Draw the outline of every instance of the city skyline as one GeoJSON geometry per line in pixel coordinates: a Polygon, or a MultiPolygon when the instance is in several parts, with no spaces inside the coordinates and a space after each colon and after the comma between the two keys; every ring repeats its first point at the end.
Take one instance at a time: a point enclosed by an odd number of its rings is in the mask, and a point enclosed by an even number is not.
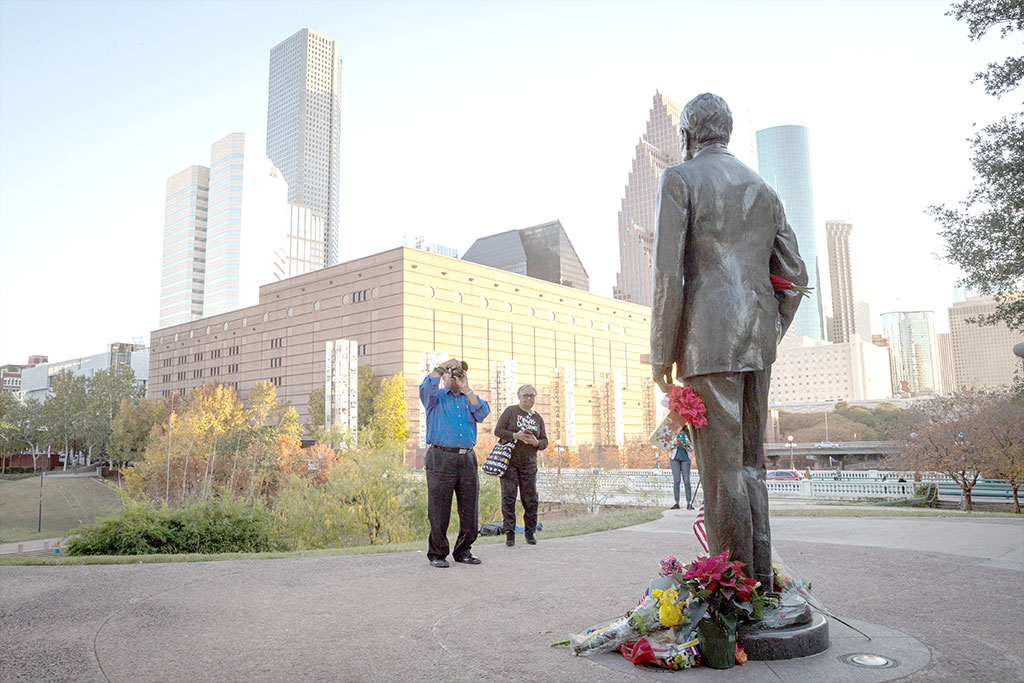
{"type": "Polygon", "coordinates": [[[633,35],[668,3],[605,4],[586,14],[567,2],[525,7],[498,3],[291,4],[244,12],[242,4],[210,4],[208,20],[195,25],[176,3],[150,3],[129,14],[117,3],[68,4],[7,2],[0,6],[0,174],[0,247],[5,253],[0,300],[7,322],[0,333],[0,362],[22,362],[33,352],[72,358],[114,339],[142,337],[157,326],[164,185],[170,170],[206,163],[209,142],[232,130],[259,131],[266,125],[268,51],[291,33],[307,27],[336,41],[346,66],[341,179],[341,243],[353,245],[345,260],[397,245],[409,231],[464,251],[479,236],[561,219],[591,278],[592,292],[610,296],[618,267],[615,215],[622,197],[623,177],[656,90],[682,103],[702,91],[718,92],[729,102],[737,122],[730,149],[754,169],[753,131],[780,124],[804,125],[812,131],[816,213],[819,218],[849,218],[858,225],[858,295],[871,303],[871,311],[935,309],[939,331],[944,330],[956,270],[931,256],[943,247],[925,206],[960,201],[970,187],[967,135],[1015,105],[987,97],[971,75],[1010,49],[996,37],[970,43],[965,26],[944,15],[946,2],[693,5],[702,25],[730,25],[727,45],[709,33],[632,49],[633,35]],[[55,49],[28,61],[30,27],[44,20],[59,40],[55,49]],[[51,95],[75,103],[73,119],[60,108],[24,107],[24,102],[51,95]],[[186,92],[203,107],[168,108],[162,95],[169,88],[186,92]],[[783,74],[803,68],[805,88],[781,88],[783,74]],[[559,50],[524,52],[519,45],[523,35],[559,50]],[[200,47],[209,56],[193,68],[177,56],[200,47]],[[119,205],[114,212],[102,204],[112,182],[118,186],[119,205]],[[416,165],[415,182],[401,182],[406,164],[416,165]],[[869,32],[874,37],[870,54],[857,48],[869,32]],[[45,254],[33,237],[49,235],[45,254]],[[906,157],[890,162],[894,147],[906,157]]]}

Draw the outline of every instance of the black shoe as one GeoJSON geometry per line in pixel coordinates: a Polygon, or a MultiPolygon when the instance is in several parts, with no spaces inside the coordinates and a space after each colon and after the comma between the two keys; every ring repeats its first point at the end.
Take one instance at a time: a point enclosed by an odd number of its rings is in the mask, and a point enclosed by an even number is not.
{"type": "Polygon", "coordinates": [[[454,561],[467,564],[476,565],[481,564],[481,560],[470,554],[469,554],[461,558],[456,558],[454,561]]]}
{"type": "Polygon", "coordinates": [[[449,567],[448,561],[444,559],[437,559],[435,560],[431,560],[430,563],[433,567],[441,568],[445,568],[449,567]]]}
{"type": "Polygon", "coordinates": [[[506,545],[512,548],[515,544],[515,532],[506,532],[506,545]]]}
{"type": "Polygon", "coordinates": [[[678,503],[676,503],[669,509],[676,510],[680,509],[680,507],[678,503]]]}
{"type": "Polygon", "coordinates": [[[537,542],[532,532],[526,532],[525,537],[527,543],[531,545],[536,545],[537,542]]]}
{"type": "Polygon", "coordinates": [[[686,509],[689,510],[694,510],[694,508],[692,504],[687,504],[686,509]]]}

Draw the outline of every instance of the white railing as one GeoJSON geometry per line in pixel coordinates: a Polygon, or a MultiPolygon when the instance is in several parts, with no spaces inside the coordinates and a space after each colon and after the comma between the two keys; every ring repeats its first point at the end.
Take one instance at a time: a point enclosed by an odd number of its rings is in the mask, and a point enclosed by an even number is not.
{"type": "MultiPolygon", "coordinates": [[[[590,505],[669,505],[673,502],[671,472],[667,470],[636,470],[562,469],[560,474],[551,468],[538,472],[537,487],[541,500],[548,502],[584,502],[590,505]]],[[[766,481],[770,498],[817,500],[896,500],[913,498],[915,486],[913,481],[899,482],[895,479],[873,480],[864,477],[845,480],[823,479],[792,481],[766,481]]],[[[695,492],[700,479],[695,469],[691,474],[691,487],[695,492]]]]}

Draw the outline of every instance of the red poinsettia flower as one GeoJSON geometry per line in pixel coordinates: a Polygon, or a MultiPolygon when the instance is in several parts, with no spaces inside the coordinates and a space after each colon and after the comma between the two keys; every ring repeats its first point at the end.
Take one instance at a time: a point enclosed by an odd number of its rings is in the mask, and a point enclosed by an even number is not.
{"type": "Polygon", "coordinates": [[[691,388],[674,385],[668,391],[669,407],[695,428],[699,428],[707,424],[706,409],[703,399],[691,388]]]}

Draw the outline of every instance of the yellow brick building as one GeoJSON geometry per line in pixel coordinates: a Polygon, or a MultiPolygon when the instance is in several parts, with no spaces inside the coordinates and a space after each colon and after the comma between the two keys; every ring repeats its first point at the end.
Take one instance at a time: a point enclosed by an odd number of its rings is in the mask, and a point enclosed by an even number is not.
{"type": "Polygon", "coordinates": [[[656,424],[655,394],[646,357],[649,352],[649,308],[464,261],[403,247],[263,286],[258,305],[154,331],[151,336],[149,395],[157,397],[187,390],[208,381],[233,384],[243,398],[257,381],[270,380],[307,420],[309,393],[323,385],[327,343],[339,339],[357,341],[359,365],[369,365],[378,376],[404,372],[412,436],[408,453],[411,460],[421,446],[422,413],[417,390],[421,377],[442,358],[455,355],[470,364],[470,383],[492,405],[492,415],[481,428],[489,430],[520,384],[533,384],[539,392],[537,407],[547,424],[552,446],[619,445],[632,437],[646,437],[656,424]]]}

